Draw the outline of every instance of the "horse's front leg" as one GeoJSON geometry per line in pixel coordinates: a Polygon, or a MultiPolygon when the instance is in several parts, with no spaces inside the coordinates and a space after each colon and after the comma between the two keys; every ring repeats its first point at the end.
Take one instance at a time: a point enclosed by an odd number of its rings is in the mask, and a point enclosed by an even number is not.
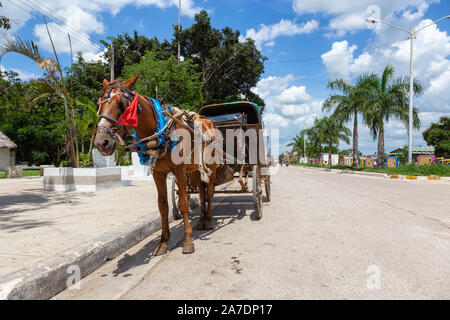
{"type": "Polygon", "coordinates": [[[189,254],[194,252],[194,244],[192,240],[192,236],[193,232],[189,220],[189,207],[187,195],[187,185],[186,170],[181,166],[175,170],[174,174],[177,182],[179,195],[179,209],[183,217],[184,226],[185,232],[185,239],[182,252],[184,254],[189,254]]]}
{"type": "Polygon", "coordinates": [[[160,242],[154,250],[152,255],[156,256],[165,254],[167,251],[167,242],[169,241],[170,235],[168,216],[168,207],[167,190],[167,186],[166,182],[167,174],[159,172],[155,170],[153,172],[153,177],[157,188],[158,196],[158,205],[161,217],[162,233],[160,242]]]}

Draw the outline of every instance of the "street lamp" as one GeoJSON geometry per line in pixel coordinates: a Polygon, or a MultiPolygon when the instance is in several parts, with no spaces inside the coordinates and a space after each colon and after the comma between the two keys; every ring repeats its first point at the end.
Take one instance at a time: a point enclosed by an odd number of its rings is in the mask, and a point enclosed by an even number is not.
{"type": "Polygon", "coordinates": [[[413,40],[416,34],[420,31],[442,20],[450,17],[450,15],[448,15],[436,20],[429,24],[419,29],[412,28],[409,30],[403,28],[383,21],[369,18],[366,19],[366,22],[374,24],[377,23],[381,23],[400,30],[405,32],[409,34],[410,44],[410,74],[409,107],[409,114],[408,151],[408,163],[411,164],[412,162],[412,141],[413,119],[413,94],[414,96],[413,87],[413,82],[414,78],[413,71],[413,40]]]}

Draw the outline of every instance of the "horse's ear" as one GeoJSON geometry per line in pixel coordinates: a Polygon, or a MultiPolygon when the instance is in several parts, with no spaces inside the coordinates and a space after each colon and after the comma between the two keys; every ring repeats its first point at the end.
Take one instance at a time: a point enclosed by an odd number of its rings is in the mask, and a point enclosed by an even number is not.
{"type": "Polygon", "coordinates": [[[104,79],[102,83],[103,83],[103,88],[106,88],[110,83],[108,80],[104,79]]]}
{"type": "Polygon", "coordinates": [[[134,86],[140,75],[140,73],[137,74],[137,75],[131,78],[124,83],[124,85],[128,87],[131,90],[134,86]]]}

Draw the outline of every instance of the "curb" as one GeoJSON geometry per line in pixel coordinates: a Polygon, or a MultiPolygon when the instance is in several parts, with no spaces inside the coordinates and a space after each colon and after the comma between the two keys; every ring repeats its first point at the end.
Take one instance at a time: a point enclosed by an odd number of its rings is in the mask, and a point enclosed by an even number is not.
{"type": "Polygon", "coordinates": [[[432,176],[414,176],[394,174],[383,173],[373,172],[367,172],[347,170],[337,169],[314,167],[299,166],[299,167],[309,169],[318,170],[343,174],[354,174],[358,175],[367,176],[381,177],[389,179],[406,180],[424,180],[437,181],[435,180],[444,181],[450,181],[450,177],[432,176]]]}
{"type": "MultiPolygon", "coordinates": [[[[0,300],[19,300],[26,299],[41,300],[48,299],[52,297],[74,283],[69,280],[76,277],[78,281],[98,268],[105,262],[114,258],[161,228],[159,213],[156,218],[143,219],[122,231],[108,232],[93,240],[64,252],[60,255],[37,263],[28,270],[22,269],[6,276],[0,278],[0,300]]],[[[173,221],[173,216],[169,210],[169,222],[173,221]]],[[[170,204],[168,209],[171,210],[170,204]]]]}

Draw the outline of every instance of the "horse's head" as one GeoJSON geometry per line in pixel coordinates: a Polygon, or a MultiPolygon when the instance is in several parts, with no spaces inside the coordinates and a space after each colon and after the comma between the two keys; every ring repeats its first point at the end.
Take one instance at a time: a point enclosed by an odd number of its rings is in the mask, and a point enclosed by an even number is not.
{"type": "Polygon", "coordinates": [[[127,107],[131,102],[135,94],[132,89],[140,74],[137,75],[126,81],[120,81],[116,80],[112,82],[103,79],[103,85],[102,94],[97,103],[98,107],[98,119],[99,117],[98,127],[94,144],[102,155],[107,156],[113,154],[115,150],[117,140],[122,138],[126,135],[127,131],[125,127],[116,124],[127,107]]]}

